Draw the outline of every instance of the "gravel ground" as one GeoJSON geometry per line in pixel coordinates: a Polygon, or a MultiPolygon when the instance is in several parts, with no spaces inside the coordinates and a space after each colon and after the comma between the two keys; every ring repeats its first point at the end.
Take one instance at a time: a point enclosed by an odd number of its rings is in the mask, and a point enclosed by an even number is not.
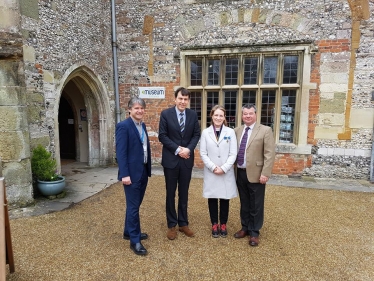
{"type": "Polygon", "coordinates": [[[116,184],[66,210],[36,217],[22,218],[11,220],[11,229],[16,272],[10,275],[7,265],[7,280],[180,280],[363,280],[374,280],[374,194],[273,186],[267,185],[265,213],[265,223],[261,233],[259,247],[250,247],[247,239],[235,239],[232,234],[240,229],[239,198],[231,200],[228,228],[229,234],[227,238],[212,238],[210,234],[210,225],[207,202],[202,196],[202,179],[193,179],[190,188],[189,212],[190,226],[196,233],[195,238],[189,238],[180,233],[175,241],[169,241],[166,237],[165,198],[164,179],[160,175],[151,177],[141,209],[142,230],[151,236],[143,244],[150,253],[144,257],[135,255],[129,248],[129,242],[122,239],[122,233],[125,204],[123,189],[120,183],[116,184]]]}

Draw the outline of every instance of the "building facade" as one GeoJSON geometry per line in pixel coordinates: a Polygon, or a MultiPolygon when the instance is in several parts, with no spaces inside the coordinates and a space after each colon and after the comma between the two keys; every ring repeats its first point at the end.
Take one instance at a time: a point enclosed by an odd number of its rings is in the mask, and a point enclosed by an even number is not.
{"type": "MultiPolygon", "coordinates": [[[[0,105],[1,127],[0,155],[7,184],[8,200],[20,205],[32,202],[32,186],[30,166],[30,152],[39,142],[53,151],[59,165],[62,159],[70,158],[94,166],[114,163],[114,131],[117,106],[121,109],[121,119],[126,118],[126,105],[130,96],[139,94],[139,87],[164,87],[165,99],[147,99],[146,121],[152,146],[153,162],[161,162],[161,145],[158,141],[158,122],[161,110],[174,105],[174,89],[182,85],[191,91],[191,106],[198,114],[202,129],[209,125],[209,112],[213,105],[220,104],[227,108],[229,126],[235,127],[241,124],[241,106],[248,102],[257,104],[259,121],[273,128],[278,150],[273,173],[288,175],[306,175],[321,177],[369,179],[371,167],[374,119],[373,102],[374,57],[373,18],[374,2],[366,0],[305,1],[273,0],[231,1],[207,0],[145,1],[83,1],[21,0],[3,2],[0,7],[0,72],[0,105]],[[116,105],[112,50],[111,5],[115,2],[119,95],[120,104],[116,105]]],[[[202,161],[198,158],[195,165],[202,168],[202,161]]]]}

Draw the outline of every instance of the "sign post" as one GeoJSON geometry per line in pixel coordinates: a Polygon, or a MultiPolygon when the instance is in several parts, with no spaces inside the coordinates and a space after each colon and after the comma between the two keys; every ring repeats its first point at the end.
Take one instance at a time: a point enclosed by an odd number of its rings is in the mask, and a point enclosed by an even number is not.
{"type": "Polygon", "coordinates": [[[5,271],[6,264],[9,264],[9,269],[11,273],[15,272],[14,260],[12,246],[9,217],[7,203],[4,177],[1,177],[2,173],[1,168],[1,159],[0,162],[0,281],[6,280],[6,276],[5,271]]]}

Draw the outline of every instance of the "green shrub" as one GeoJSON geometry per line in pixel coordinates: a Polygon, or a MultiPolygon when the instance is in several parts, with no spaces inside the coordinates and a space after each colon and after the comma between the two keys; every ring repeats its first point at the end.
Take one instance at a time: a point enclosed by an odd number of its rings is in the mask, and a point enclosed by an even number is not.
{"type": "Polygon", "coordinates": [[[54,181],[58,180],[59,175],[55,172],[57,172],[56,168],[57,168],[56,160],[52,158],[52,154],[45,149],[42,145],[38,145],[33,151],[32,153],[31,164],[32,173],[35,178],[42,181],[54,181]]]}

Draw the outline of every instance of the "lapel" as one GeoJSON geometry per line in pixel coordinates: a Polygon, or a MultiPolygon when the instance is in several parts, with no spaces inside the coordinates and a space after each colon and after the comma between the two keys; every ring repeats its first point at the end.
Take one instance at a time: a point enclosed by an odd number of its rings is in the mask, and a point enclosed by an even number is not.
{"type": "Polygon", "coordinates": [[[219,139],[218,143],[221,143],[225,138],[226,136],[227,138],[227,134],[228,132],[227,127],[223,125],[221,133],[219,139]]]}
{"type": "MultiPolygon", "coordinates": [[[[175,106],[170,109],[172,109],[171,112],[171,117],[170,115],[172,122],[173,122],[176,129],[179,133],[181,136],[182,134],[182,132],[180,130],[179,120],[177,116],[176,106],[175,106]]],[[[185,111],[185,119],[187,119],[188,121],[187,114],[187,108],[185,111]]],[[[187,127],[187,123],[185,121],[185,127],[184,131],[186,131],[187,127]]]]}
{"type": "Polygon", "coordinates": [[[256,136],[258,133],[260,129],[260,123],[256,122],[256,123],[252,130],[251,135],[248,141],[247,147],[245,148],[248,148],[253,140],[256,136]]]}
{"type": "MultiPolygon", "coordinates": [[[[141,143],[142,143],[141,140],[140,135],[138,129],[137,129],[135,124],[131,117],[128,117],[131,119],[129,120],[130,126],[133,130],[136,137],[135,138],[141,143]]],[[[143,122],[142,125],[142,127],[145,133],[145,130],[143,126],[143,122]]]]}
{"type": "Polygon", "coordinates": [[[208,129],[208,134],[209,136],[214,142],[218,144],[222,142],[227,136],[228,131],[226,126],[223,125],[222,130],[220,134],[219,140],[217,142],[215,131],[214,131],[215,129],[212,124],[208,129]]]}
{"type": "Polygon", "coordinates": [[[243,125],[240,127],[239,128],[237,132],[237,140],[238,148],[240,147],[241,137],[245,126],[243,125]]]}

